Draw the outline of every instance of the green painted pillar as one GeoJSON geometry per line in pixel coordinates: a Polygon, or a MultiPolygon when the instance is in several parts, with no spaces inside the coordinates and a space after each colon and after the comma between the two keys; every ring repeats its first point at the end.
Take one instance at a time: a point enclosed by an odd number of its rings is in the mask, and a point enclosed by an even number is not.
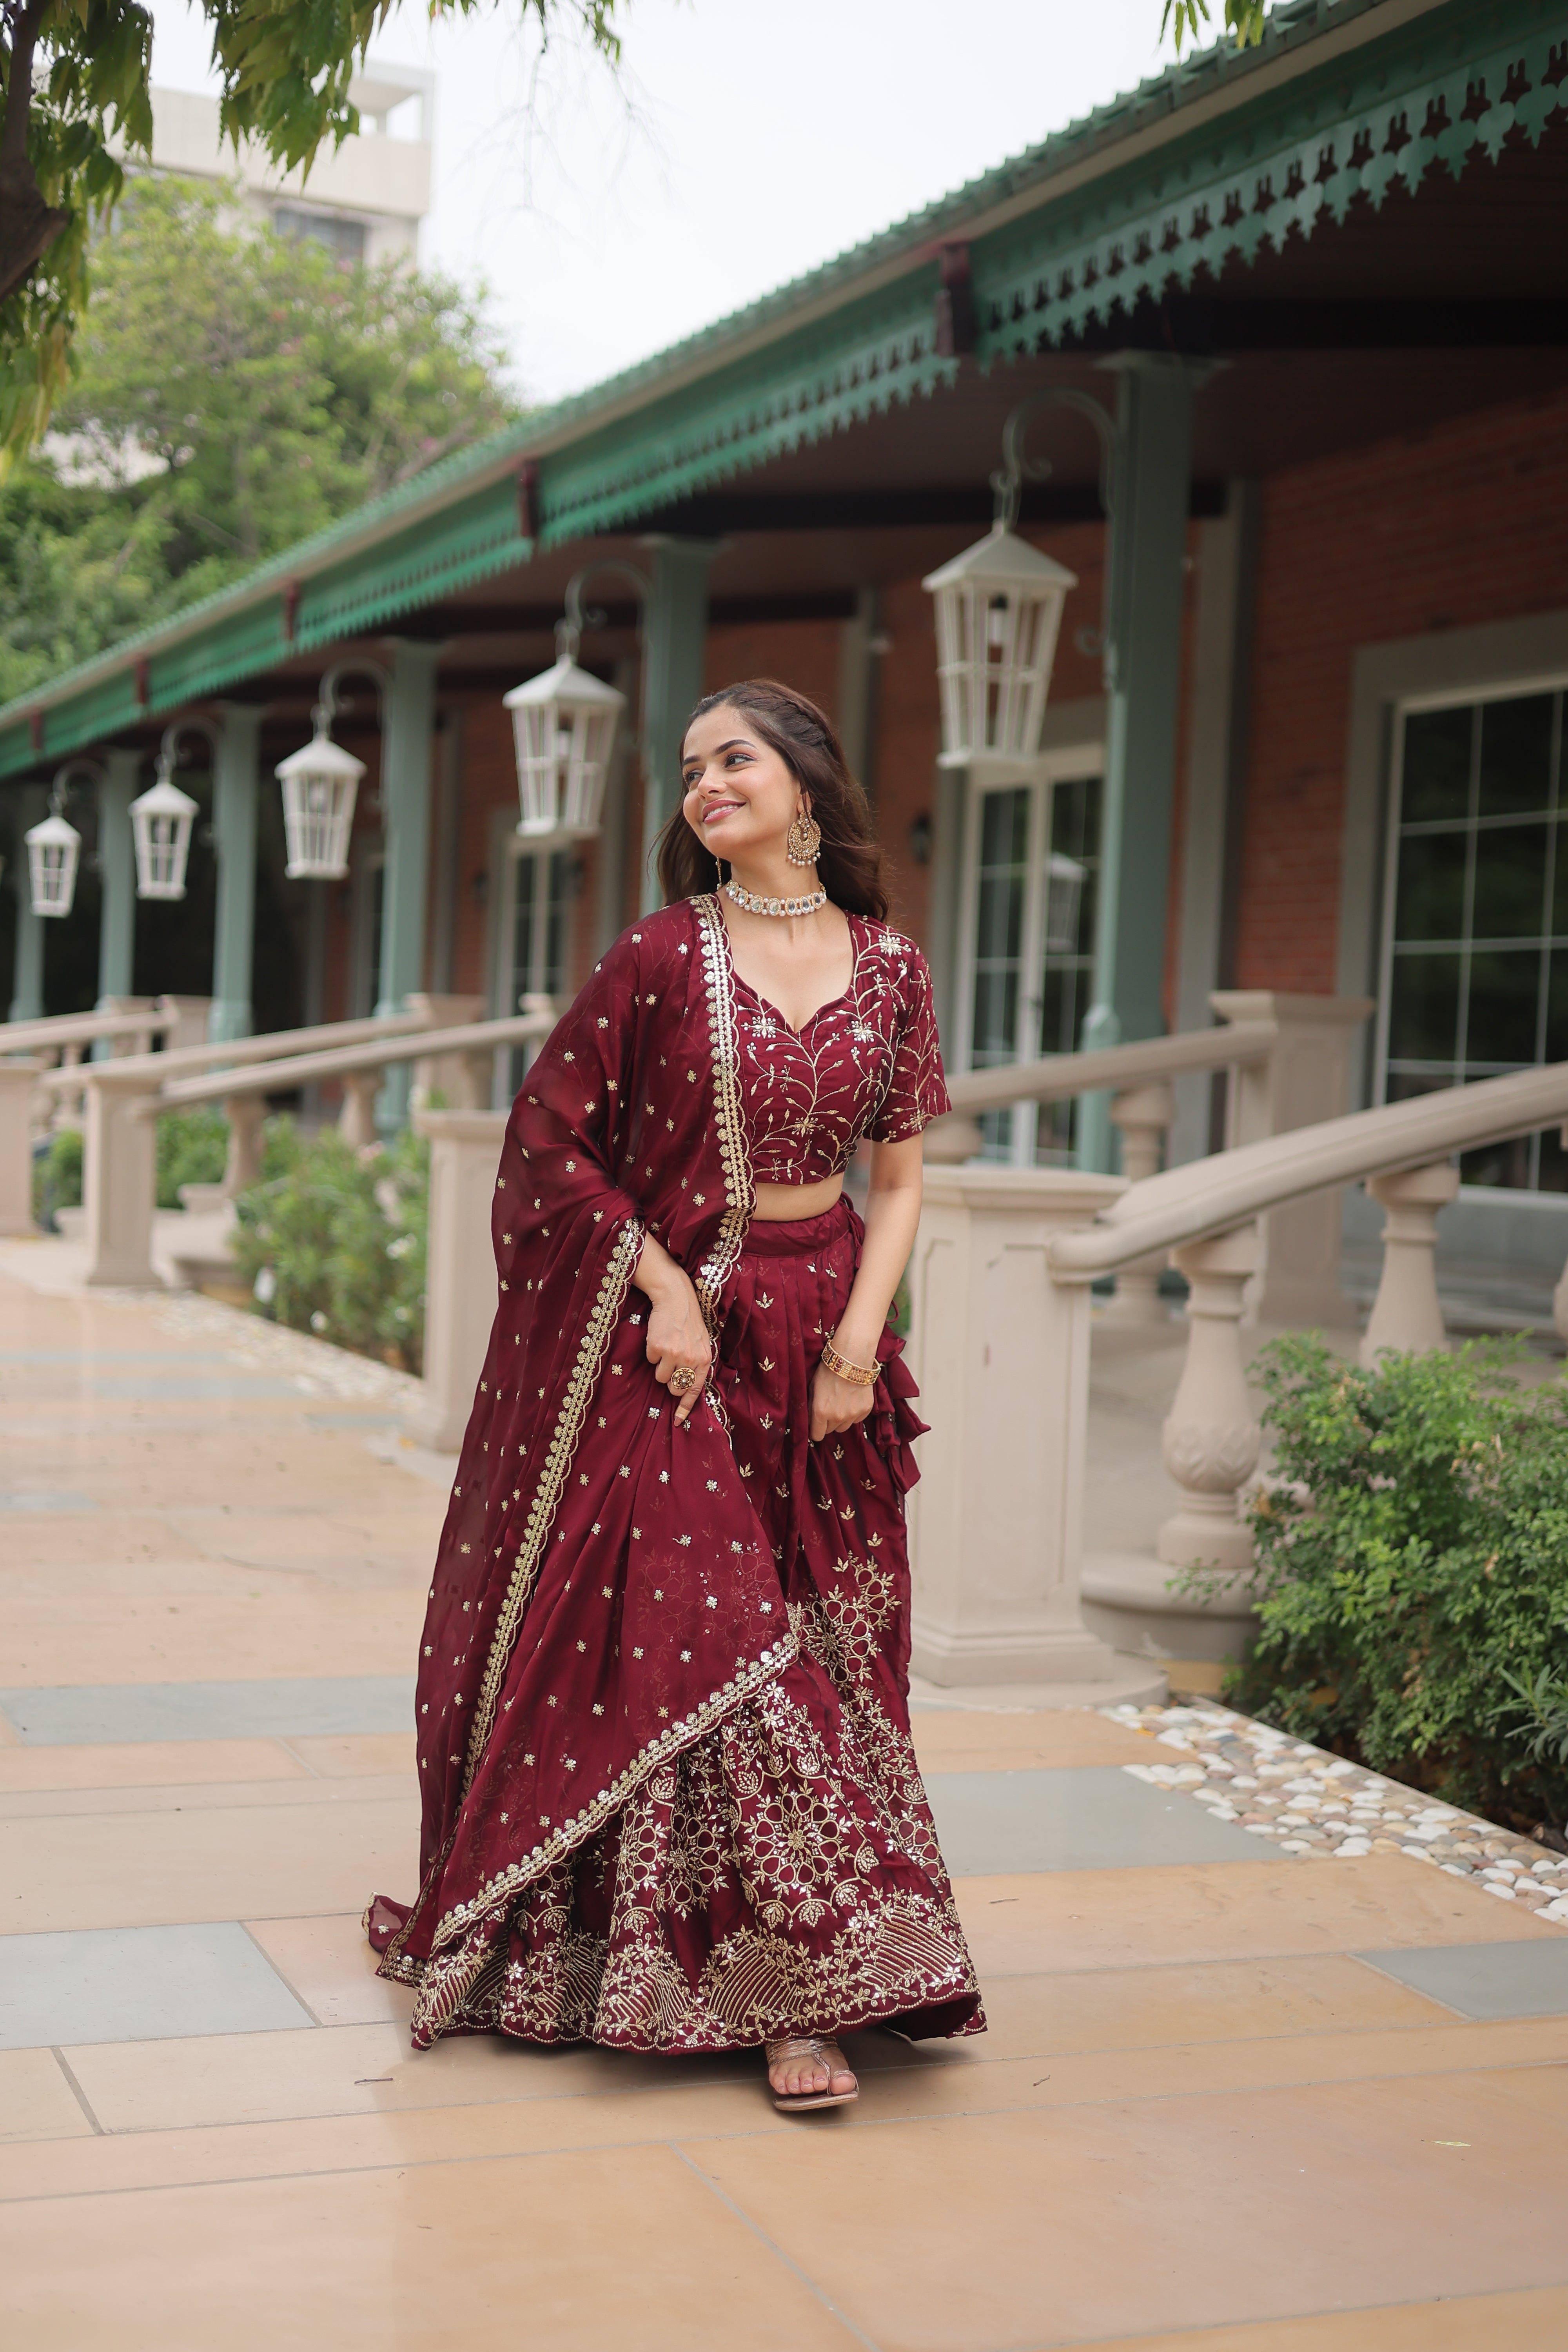
{"type": "Polygon", "coordinates": [[[261,710],[253,707],[226,703],[215,752],[213,816],[216,866],[216,893],[213,979],[208,1035],[212,1043],[248,1038],[254,1026],[251,1000],[255,918],[258,808],[261,710]]]}
{"type": "MultiPolygon", "coordinates": [[[[375,1017],[391,1019],[406,1009],[408,997],[424,987],[438,646],[404,640],[395,644],[391,665],[391,683],[384,698],[381,783],[384,846],[380,966],[375,1017]]],[[[405,1064],[390,1068],[376,1107],[377,1124],[384,1135],[397,1132],[405,1124],[412,1072],[405,1064]]]]}
{"type": "Polygon", "coordinates": [[[42,786],[28,786],[17,793],[13,822],[13,885],[16,904],[13,992],[8,1015],[10,1021],[35,1020],[44,1017],[44,921],[32,909],[27,856],[24,835],[47,814],[47,793],[42,786]]]}
{"type": "MultiPolygon", "coordinates": [[[[1163,1033],[1163,986],[1178,719],[1193,402],[1201,373],[1178,359],[1154,354],[1118,354],[1118,447],[1109,540],[1108,714],[1092,996],[1079,1042],[1085,1051],[1150,1038],[1163,1033]]],[[[1081,1167],[1106,1171],[1114,1162],[1109,1095],[1085,1097],[1079,1107],[1078,1157],[1081,1167]]]]}
{"type": "Polygon", "coordinates": [[[98,860],[101,887],[99,967],[99,1003],[100,1009],[109,999],[129,997],[133,992],[134,940],[136,899],[134,849],[130,808],[139,788],[142,756],[139,751],[115,748],[103,754],[106,773],[98,793],[98,860]]]}
{"type": "Polygon", "coordinates": [[[643,623],[642,761],[644,779],[644,822],[638,903],[642,911],[650,911],[661,903],[654,860],[658,834],[679,801],[679,730],[704,689],[709,572],[717,543],[658,537],[647,541],[653,554],[651,592],[643,623]]]}

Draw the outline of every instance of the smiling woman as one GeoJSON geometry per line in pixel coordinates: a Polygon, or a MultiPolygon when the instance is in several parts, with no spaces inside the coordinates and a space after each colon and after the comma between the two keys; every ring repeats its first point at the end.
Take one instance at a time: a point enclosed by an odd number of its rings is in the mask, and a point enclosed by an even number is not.
{"type": "Polygon", "coordinates": [[[667,907],[619,939],[528,1074],[504,1145],[494,1213],[501,1300],[437,1561],[417,1692],[425,1882],[412,1907],[377,1898],[367,1917],[384,1973],[417,1987],[415,2042],[474,2030],[669,2053],[764,2044],[774,2102],[784,2110],[844,2104],[858,2094],[836,2035],[881,2022],[912,2037],[982,2032],[979,1996],[913,1753],[907,1706],[910,1593],[903,1497],[914,1477],[915,1390],[887,1318],[920,1219],[921,1128],[947,1108],[924,959],[890,928],[865,802],[824,714],[786,687],[741,684],[699,706],[682,739],[683,803],[659,853],[667,907]],[[863,1138],[873,1147],[865,1225],[843,1195],[843,1171],[863,1138]]]}

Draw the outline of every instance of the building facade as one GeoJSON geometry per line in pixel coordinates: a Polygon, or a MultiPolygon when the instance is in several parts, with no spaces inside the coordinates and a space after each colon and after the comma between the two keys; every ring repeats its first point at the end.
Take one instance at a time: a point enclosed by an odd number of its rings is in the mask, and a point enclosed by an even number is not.
{"type": "MultiPolygon", "coordinates": [[[[1289,0],[1259,50],[1196,58],[710,333],[444,465],[231,591],[0,713],[0,782],[18,833],[56,761],[82,750],[106,757],[105,824],[173,716],[199,710],[221,727],[209,891],[215,999],[262,1026],[395,1009],[414,988],[476,996],[499,1014],[530,991],[566,992],[651,895],[649,845],[674,804],[678,727],[697,694],[760,672],[795,681],[833,712],[873,800],[901,921],[932,960],[948,1062],[959,1070],[1209,1023],[1211,991],[1254,988],[1373,998],[1357,1087],[1366,1103],[1568,1055],[1568,836],[1559,860],[1568,655],[1568,0],[1289,0]],[[1077,576],[1061,626],[1041,759],[1023,773],[942,768],[929,572],[984,532],[1005,420],[1027,400],[1029,452],[1051,469],[1025,488],[1020,531],[1077,576]],[[591,566],[584,664],[626,692],[637,736],[618,747],[598,839],[539,845],[521,837],[506,689],[547,667],[569,579],[591,566]],[[335,729],[367,766],[345,881],[286,883],[271,769],[303,740],[321,672],[356,658],[379,664],[335,729]],[[225,887],[225,830],[259,846],[259,884],[225,887]]],[[[1563,1265],[1568,1158],[1554,1134],[1468,1160],[1458,1217],[1470,1255],[1563,1265]]],[[[1033,1109],[993,1116],[987,1150],[1022,1161],[1103,1156],[1109,1139],[1033,1109]]],[[[1216,1115],[1206,1081],[1184,1094],[1175,1150],[1209,1150],[1216,1115]]],[[[100,992],[168,984],[123,951],[100,992]]]]}

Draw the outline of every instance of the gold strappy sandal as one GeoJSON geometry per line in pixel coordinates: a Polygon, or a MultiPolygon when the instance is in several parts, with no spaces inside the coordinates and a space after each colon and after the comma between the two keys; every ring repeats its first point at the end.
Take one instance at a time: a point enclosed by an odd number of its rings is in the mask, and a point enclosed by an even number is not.
{"type": "Polygon", "coordinates": [[[828,2068],[828,2084],[820,2091],[792,2095],[773,2093],[775,2108],[784,2113],[793,2113],[854,2103],[858,2098],[858,2084],[847,2093],[834,2093],[830,2086],[835,2074],[853,2074],[835,2040],[810,2036],[767,2039],[763,2045],[769,2074],[781,2062],[797,2059],[820,2059],[828,2068]]]}

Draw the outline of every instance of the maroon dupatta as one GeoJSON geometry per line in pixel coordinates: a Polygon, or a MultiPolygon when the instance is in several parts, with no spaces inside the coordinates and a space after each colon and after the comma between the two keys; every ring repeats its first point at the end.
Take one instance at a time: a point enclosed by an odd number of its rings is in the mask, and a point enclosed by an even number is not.
{"type": "Polygon", "coordinates": [[[493,1210],[500,1300],[439,1547],[423,1640],[416,1706],[423,1822],[420,1897],[385,1952],[384,1972],[407,1979],[599,1830],[656,1767],[701,1738],[795,1657],[798,1635],[784,1620],[777,1568],[710,1390],[681,1430],[646,1357],[646,1304],[630,1281],[648,1233],[690,1271],[710,1323],[748,1226],[753,1199],[740,1093],[731,964],[719,905],[708,895],[653,914],[616,941],[529,1070],[507,1127],[493,1210]]]}

